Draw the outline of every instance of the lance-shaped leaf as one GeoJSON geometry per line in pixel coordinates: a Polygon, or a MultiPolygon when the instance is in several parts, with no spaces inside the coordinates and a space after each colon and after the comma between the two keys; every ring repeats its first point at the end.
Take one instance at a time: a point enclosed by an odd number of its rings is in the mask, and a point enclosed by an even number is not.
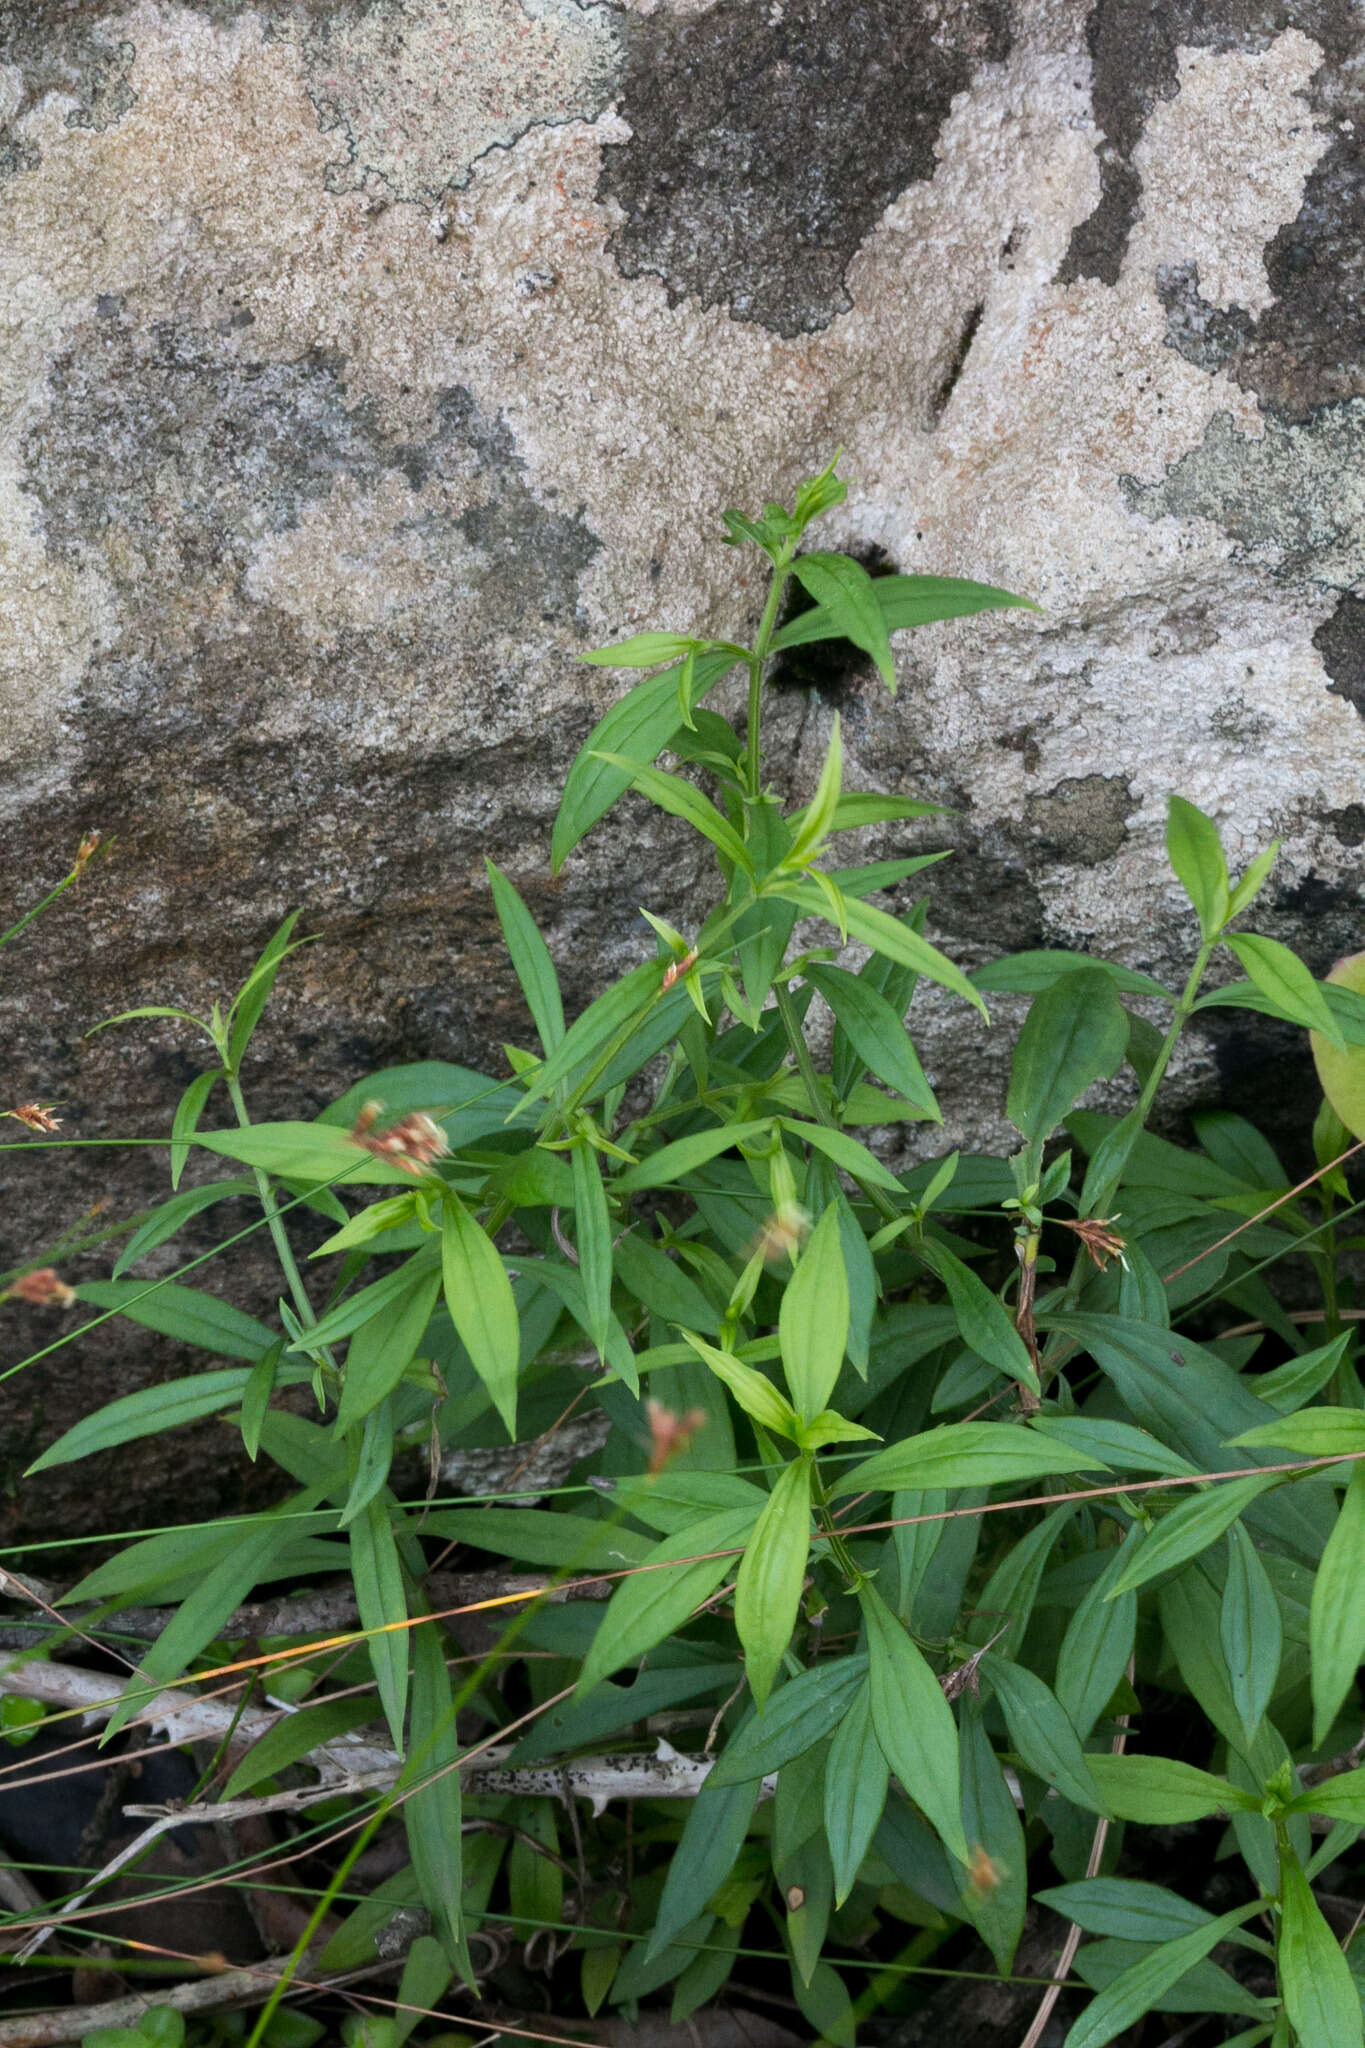
{"type": "Polygon", "coordinates": [[[631,762],[624,756],[602,753],[599,758],[622,772],[628,772],[630,782],[661,809],[689,824],[711,841],[725,858],[747,871],[750,865],[747,847],[732,825],[708,798],[683,778],[655,768],[631,762]]]}
{"type": "Polygon", "coordinates": [[[1062,2048],[1103,2048],[1161,2000],[1165,1993],[1245,1921],[1261,1910],[1259,1901],[1227,1913],[1165,1943],[1127,1968],[1096,1996],[1068,2032],[1062,2048]]]}
{"type": "Polygon", "coordinates": [[[518,1314],[510,1282],[495,1246],[451,1189],[442,1199],[442,1270],[446,1303],[451,1320],[513,1441],[516,1435],[516,1388],[520,1343],[518,1314]]]}
{"type": "Polygon", "coordinates": [[[1112,978],[1096,967],[1064,975],[1034,998],[1016,1046],[1005,1114],[1031,1143],[1040,1146],[1095,1081],[1112,1076],[1122,1061],[1128,1040],[1128,1021],[1112,978]]]}
{"type": "Polygon", "coordinates": [[[549,950],[532,916],[513,885],[487,856],[485,862],[509,955],[546,1055],[550,1054],[564,1037],[564,1014],[557,976],[549,950]]]}
{"type": "Polygon", "coordinates": [[[1313,1586],[1310,1608],[1310,1675],[1314,1708],[1314,1743],[1324,1743],[1365,1653],[1365,1465],[1355,1466],[1335,1526],[1327,1542],[1313,1586]]]}
{"type": "Polygon", "coordinates": [[[1291,1851],[1280,1851],[1280,1939],[1277,1952],[1281,1993],[1299,2048],[1358,2048],[1362,2038],[1362,2012],[1360,1995],[1340,1943],[1326,1921],[1314,1897],[1308,1880],[1291,1851]]]}
{"type": "Polygon", "coordinates": [[[837,1203],[831,1203],[811,1234],[784,1291],[779,1313],[781,1352],[788,1385],[799,1413],[809,1422],[825,1408],[843,1362],[849,1332],[850,1302],[837,1203]]]}
{"type": "Polygon", "coordinates": [[[870,1583],[863,1583],[858,1595],[867,1629],[872,1723],[883,1754],[911,1798],[919,1805],[952,1855],[965,1864],[970,1856],[962,1825],[958,1736],[952,1712],[931,1669],[901,1623],[870,1583]]]}
{"type": "Polygon", "coordinates": [[[1227,921],[1230,913],[1230,887],[1226,860],[1216,825],[1208,816],[1180,796],[1173,795],[1168,799],[1167,849],[1171,867],[1196,909],[1204,939],[1211,939],[1227,921]]]}
{"type": "Polygon", "coordinates": [[[149,1329],[218,1354],[256,1361],[275,1342],[275,1333],[257,1319],[207,1293],[173,1283],[132,1280],[83,1282],[75,1291],[80,1300],[98,1308],[112,1310],[149,1329]]]}
{"type": "Polygon", "coordinates": [[[1274,1691],[1282,1656],[1283,1624],[1278,1600],[1265,1567],[1246,1529],[1237,1522],[1229,1532],[1228,1572],[1220,1610],[1220,1635],[1235,1704],[1248,1744],[1252,1741],[1274,1691]]]}
{"type": "Polygon", "coordinates": [[[766,1702],[795,1625],[810,1544],[811,1458],[801,1456],[783,1469],[748,1542],[736,1581],[735,1623],[745,1655],[750,1688],[760,1707],[766,1702]]]}
{"type": "Polygon", "coordinates": [[[338,1425],[344,1432],[369,1415],[397,1386],[416,1355],[435,1307],[441,1281],[436,1273],[422,1269],[412,1270],[410,1261],[408,1285],[386,1314],[373,1316],[356,1332],[349,1346],[338,1413],[338,1425]]]}
{"type": "MultiPolygon", "coordinates": [[[[631,775],[602,757],[614,754],[634,764],[651,763],[684,723],[679,703],[680,668],[674,667],[639,684],[603,716],[575,758],[566,780],[552,836],[552,868],[558,873],[569,853],[630,785],[631,775]]],[[[693,662],[688,697],[692,710],[741,655],[739,653],[699,654],[693,662]]]]}
{"type": "Polygon", "coordinates": [[[887,959],[910,968],[962,996],[986,1016],[986,1006],[975,987],[952,961],[901,920],[852,896],[840,894],[837,913],[814,878],[797,881],[772,881],[766,891],[796,903],[805,915],[819,916],[841,924],[850,938],[862,942],[887,959]]]}
{"type": "Polygon", "coordinates": [[[865,978],[836,967],[812,963],[802,971],[831,1007],[839,1028],[864,1067],[928,1116],[941,1121],[939,1110],[902,1020],[886,997],[865,978]]]}
{"type": "Polygon", "coordinates": [[[1025,1425],[976,1422],[945,1425],[890,1446],[841,1476],[831,1489],[831,1498],[871,1489],[950,1488],[1025,1482],[1048,1474],[1106,1468],[1096,1456],[1082,1453],[1025,1425]]]}
{"type": "Polygon", "coordinates": [[[918,1256],[944,1281],[961,1336],[972,1351],[1007,1377],[1038,1391],[1038,1377],[1028,1352],[1003,1303],[962,1260],[940,1243],[926,1237],[917,1247],[918,1256]]]}
{"type": "Polygon", "coordinates": [[[1277,1003],[1285,1014],[1312,1031],[1318,1032],[1339,1050],[1346,1047],[1327,1000],[1309,969],[1288,947],[1273,939],[1251,934],[1230,934],[1226,940],[1255,986],[1277,1003]]]}
{"type": "Polygon", "coordinates": [[[351,1569],[361,1626],[370,1633],[367,1646],[380,1697],[396,1751],[401,1758],[404,1750],[410,1631],[393,1625],[405,1622],[408,1614],[404,1583],[387,1500],[373,1499],[351,1525],[349,1535],[351,1569]]]}
{"type": "Polygon", "coordinates": [[[872,1725],[870,1685],[863,1683],[853,1695],[832,1740],[826,1764],[824,1791],[825,1831],[834,1870],[836,1904],[842,1906],[856,1879],[884,1811],[889,1781],[889,1767],[872,1725]]]}
{"type": "Polygon", "coordinates": [[[895,675],[887,624],[875,596],[873,579],[861,564],[843,554],[818,552],[796,556],[792,570],[819,607],[823,607],[839,633],[871,656],[890,692],[895,693],[895,675]]]}
{"type": "Polygon", "coordinates": [[[611,1322],[612,1247],[612,1225],[597,1152],[582,1139],[571,1151],[578,1264],[589,1321],[589,1333],[600,1357],[605,1358],[611,1322]]]}
{"type": "Polygon", "coordinates": [[[1176,1569],[1215,1542],[1258,1496],[1276,1481],[1269,1475],[1219,1483],[1182,1500],[1135,1548],[1111,1590],[1110,1598],[1132,1591],[1162,1572],[1176,1569]]]}
{"type": "Polygon", "coordinates": [[[656,1547],[646,1566],[622,1581],[611,1598],[583,1664],[577,1692],[581,1698],[601,1679],[633,1661],[684,1624],[696,1606],[713,1592],[737,1562],[737,1552],[744,1545],[757,1517],[751,1508],[701,1516],[656,1547]]]}
{"type": "Polygon", "coordinates": [[[707,1343],[694,1333],[684,1328],[681,1333],[685,1340],[727,1386],[745,1412],[764,1427],[783,1437],[795,1437],[799,1420],[791,1405],[764,1375],[732,1354],[707,1343]]]}

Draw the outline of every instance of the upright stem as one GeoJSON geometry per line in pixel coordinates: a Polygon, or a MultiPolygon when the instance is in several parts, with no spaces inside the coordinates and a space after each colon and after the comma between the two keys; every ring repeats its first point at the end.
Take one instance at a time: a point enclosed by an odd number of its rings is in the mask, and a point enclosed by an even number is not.
{"type": "MultiPolygon", "coordinates": [[[[813,1119],[827,1128],[839,1129],[836,1119],[829,1112],[820,1090],[818,1077],[788,988],[781,981],[773,983],[773,991],[786,1038],[805,1086],[813,1119]]],[[[882,1189],[853,1176],[862,1194],[875,1206],[886,1221],[896,1221],[902,1213],[882,1189]]]]}
{"type": "Polygon", "coordinates": [[[1193,1010],[1199,987],[1206,972],[1217,943],[1217,938],[1202,943],[1181,996],[1175,1008],[1171,1023],[1151,1073],[1140,1094],[1138,1106],[1141,1122],[1144,1126],[1179,1038],[1193,1010]]]}
{"type": "Polygon", "coordinates": [[[753,650],[749,658],[749,683],[747,741],[745,764],[745,781],[749,798],[758,799],[761,787],[761,694],[763,673],[782,595],[789,573],[791,547],[789,543],[778,557],[753,650]]]}
{"type": "MultiPolygon", "coordinates": [[[[316,1318],[302,1281],[275,1198],[269,1175],[257,1166],[253,1171],[261,1204],[278,1257],[302,1324],[309,1329],[315,1324],[316,1318]]],[[[236,1074],[229,1072],[224,1077],[239,1125],[249,1129],[251,1121],[236,1074]]]]}

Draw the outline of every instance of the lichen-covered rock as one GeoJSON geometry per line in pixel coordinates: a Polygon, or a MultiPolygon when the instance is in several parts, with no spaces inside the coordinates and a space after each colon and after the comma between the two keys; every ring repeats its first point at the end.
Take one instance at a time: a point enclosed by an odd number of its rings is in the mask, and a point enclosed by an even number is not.
{"type": "MultiPolygon", "coordinates": [[[[761,601],[755,569],[717,544],[719,509],[780,493],[842,443],[853,487],[828,536],[878,566],[966,575],[1024,590],[1047,609],[932,627],[900,643],[897,700],[861,670],[792,666],[775,702],[773,777],[807,788],[839,703],[851,779],[954,804],[956,860],[935,872],[934,935],[973,959],[1020,943],[1095,944],[1164,974],[1180,972],[1192,934],[1161,857],[1163,798],[1174,787],[1219,817],[1234,859],[1283,834],[1267,922],[1322,967],[1360,945],[1365,739],[1365,358],[1361,328],[1365,27],[1345,0],[437,0],[0,0],[0,719],[6,894],[18,904],[58,877],[88,825],[118,836],[117,850],[4,963],[6,1099],[62,1101],[67,1135],[155,1134],[203,1053],[178,1026],[82,1036],[111,1011],[154,999],[202,1006],[235,981],[282,912],[297,903],[320,940],[288,968],[247,1083],[264,1113],[307,1112],[372,1067],[421,1054],[485,1062],[525,1030],[481,877],[487,851],[522,885],[580,1001],[640,952],[639,902],[686,924],[702,877],[667,822],[628,802],[549,883],[548,826],[568,759],[619,682],[574,657],[643,624],[742,632],[761,601]]],[[[81,1219],[154,1199],[165,1155],[38,1152],[5,1162],[3,1224],[17,1258],[81,1219]]],[[[6,1476],[73,1414],[171,1364],[160,1340],[103,1333],[5,1383],[6,1476]]],[[[201,1509],[220,1439],[205,1432],[168,1466],[123,1459],[114,1508],[87,1474],[18,1495],[30,1530],[201,1509]]],[[[926,1005],[926,1056],[955,1129],[997,1132],[1002,1063],[965,1011],[926,1005]]],[[[1240,1087],[1262,1031],[1240,1019],[1190,1053],[1240,1087]]]]}

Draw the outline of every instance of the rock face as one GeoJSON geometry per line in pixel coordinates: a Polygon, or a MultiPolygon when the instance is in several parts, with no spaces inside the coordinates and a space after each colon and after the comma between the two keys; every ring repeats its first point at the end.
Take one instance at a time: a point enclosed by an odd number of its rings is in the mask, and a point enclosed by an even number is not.
{"type": "MultiPolygon", "coordinates": [[[[1264,927],[1301,943],[1318,969],[1360,944],[1359,848],[1365,835],[1365,360],[1361,324],[1365,28],[1345,0],[363,0],[0,0],[0,737],[7,897],[21,905],[59,877],[87,826],[118,835],[117,851],[4,959],[4,1101],[61,1100],[68,1136],[157,1135],[204,1051],[181,1026],[81,1035],[136,1002],[206,1003],[236,982],[283,911],[298,904],[319,940],[288,969],[247,1082],[258,1114],[307,1114],[371,1068],[422,1055],[486,1063],[524,1031],[481,875],[487,851],[522,884],[580,1001],[641,952],[640,902],[685,925],[704,878],[667,823],[630,802],[549,883],[548,828],[568,760],[621,681],[574,662],[583,648],[649,624],[741,633],[762,601],[755,570],[717,543],[719,509],[780,494],[843,443],[852,492],[823,535],[882,566],[971,576],[1028,592],[1047,609],[936,626],[900,641],[897,699],[855,664],[790,669],[772,713],[773,780],[808,789],[839,705],[852,781],[954,804],[931,929],[969,962],[1021,943],[1095,944],[1159,973],[1181,972],[1191,933],[1160,852],[1165,793],[1174,787],[1219,817],[1234,858],[1284,836],[1264,927]]],[[[178,1438],[173,1462],[126,1460],[102,1498],[95,1467],[17,1494],[10,1523],[44,1535],[243,1498],[213,1432],[178,1438]]],[[[101,1203],[121,1215],[164,1189],[164,1153],[35,1152],[4,1170],[5,1257],[24,1258],[101,1203]]],[[[100,1332],[3,1384],[7,1483],[39,1443],[102,1398],[177,1368],[161,1340],[100,1332]]],[[[1002,1060],[962,1011],[927,1006],[925,1055],[957,1129],[998,1132],[1002,1060]]],[[[1189,1086],[1218,1063],[1235,1086],[1267,1034],[1244,1023],[1191,1049],[1189,1086]]],[[[5,1310],[7,1363],[61,1332],[5,1310]]]]}

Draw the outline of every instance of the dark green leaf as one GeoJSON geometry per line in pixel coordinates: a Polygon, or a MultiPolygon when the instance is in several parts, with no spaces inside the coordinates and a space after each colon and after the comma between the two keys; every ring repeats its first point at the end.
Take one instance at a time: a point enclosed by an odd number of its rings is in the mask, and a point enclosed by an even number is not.
{"type": "Polygon", "coordinates": [[[957,1728],[938,1681],[910,1636],[869,1582],[859,1588],[859,1599],[868,1633],[872,1722],[883,1754],[908,1794],[923,1810],[951,1854],[964,1864],[970,1857],[961,1821],[961,1792],[957,1728]]]}
{"type": "Polygon", "coordinates": [[[1084,1595],[1067,1627],[1057,1659],[1056,1691],[1059,1702],[1082,1742],[1089,1736],[1123,1675],[1133,1649],[1137,1615],[1137,1599],[1135,1593],[1113,1591],[1127,1562],[1129,1548],[1140,1539],[1131,1533],[1084,1595]]]}
{"type": "Polygon", "coordinates": [[[528,1005],[545,1053],[550,1054],[563,1038],[565,1029],[562,1001],[554,965],[542,935],[518,892],[488,857],[484,858],[510,959],[528,1005]]]}
{"type": "Polygon", "coordinates": [[[462,1804],[454,1704],[438,1625],[414,1628],[409,1756],[399,1784],[410,1855],[422,1897],[449,1961],[469,1975],[462,1923],[462,1804]]]}
{"type": "Polygon", "coordinates": [[[447,1192],[442,1201],[442,1281],[447,1310],[474,1367],[504,1423],[510,1440],[515,1440],[517,1379],[520,1355],[520,1325],[510,1281],[494,1244],[452,1190],[447,1192]]]}
{"type": "Polygon", "coordinates": [[[1128,1037],[1127,1021],[1111,978],[1096,967],[1065,975],[1034,998],[1019,1037],[1014,1055],[1006,1114],[1028,1140],[1040,1146],[1095,1081],[1113,1075],[1124,1055],[1128,1037]]]}
{"type": "Polygon", "coordinates": [[[646,1567],[621,1583],[609,1602],[583,1666],[576,1693],[581,1698],[599,1680],[639,1658],[655,1644],[684,1625],[695,1607],[715,1590],[737,1561],[735,1555],[745,1543],[756,1518],[749,1509],[706,1515],[655,1548],[646,1567]]]}
{"type": "Polygon", "coordinates": [[[989,1946],[1002,1976],[1008,1973],[1023,1927],[1027,1901],[1027,1850],[1019,1815],[999,1762],[987,1736],[979,1703],[964,1699],[960,1734],[964,1831],[973,1851],[972,1877],[962,1898],[962,1907],[989,1946]],[[983,1866],[977,1850],[987,1859],[983,1866]]]}
{"type": "Polygon", "coordinates": [[[1274,1693],[1282,1656],[1283,1628],[1278,1600],[1261,1559],[1244,1527],[1239,1523],[1230,1528],[1228,1573],[1221,1606],[1221,1639],[1235,1705],[1249,1743],[1274,1693]]]}
{"type": "Polygon", "coordinates": [[[279,1774],[291,1765],[302,1760],[332,1740],[375,1719],[373,1697],[325,1699],[281,1716],[251,1747],[224,1787],[223,1798],[232,1799],[246,1794],[265,1779],[279,1774]]]}
{"type": "Polygon", "coordinates": [[[173,1283],[113,1280],[82,1283],[76,1290],[79,1299],[101,1309],[113,1309],[143,1327],[221,1355],[256,1361],[275,1341],[275,1333],[258,1320],[209,1294],[173,1283]]]}
{"type": "Polygon", "coordinates": [[[1068,2032],[1063,2048],[1103,2048],[1159,2002],[1165,1993],[1244,1921],[1260,1910],[1259,1901],[1232,1911],[1162,1945],[1127,1968],[1097,1995],[1068,2032]]]}
{"type": "Polygon", "coordinates": [[[1105,1801],[1097,1789],[1076,1733],[1056,1698],[1041,1678],[1024,1666],[988,1652],[981,1658],[980,1671],[992,1686],[1003,1710],[1013,1746],[1026,1767],[1067,1799],[1089,1811],[1104,1813],[1105,1801]]]}
{"type": "Polygon", "coordinates": [[[903,1023],[890,1003],[868,982],[839,968],[810,964],[804,974],[825,998],[863,1066],[930,1117],[938,1118],[937,1106],[903,1023]]]}
{"type": "Polygon", "coordinates": [[[809,1422],[826,1407],[840,1371],[847,1346],[850,1319],[848,1279],[844,1263],[838,1206],[830,1203],[801,1251],[795,1271],[787,1281],[779,1311],[780,1344],[787,1383],[798,1412],[809,1422]]]}
{"type": "Polygon", "coordinates": [[[1281,1993],[1300,2048],[1357,2048],[1362,2038],[1362,2002],[1339,1941],[1322,1914],[1305,1875],[1292,1855],[1281,1854],[1280,1937],[1277,1954],[1281,1993]]]}
{"type": "Polygon", "coordinates": [[[747,1544],[737,1575],[735,1595],[735,1624],[744,1652],[751,1691],[760,1708],[765,1704],[795,1626],[810,1545],[811,1501],[811,1459],[804,1455],[783,1469],[747,1544]]]}
{"type": "Polygon", "coordinates": [[[837,1727],[866,1676],[869,1660],[861,1653],[815,1665],[773,1693],[761,1712],[751,1715],[730,1742],[713,1769],[710,1781],[723,1786],[762,1778],[813,1747],[837,1727]]]}
{"type": "Polygon", "coordinates": [[[949,1294],[960,1335],[969,1348],[1003,1375],[1036,1390],[1039,1382],[1028,1352],[1005,1307],[975,1273],[942,1244],[926,1237],[917,1247],[917,1254],[943,1281],[949,1294]]]}
{"type": "Polygon", "coordinates": [[[394,1629],[390,1625],[407,1622],[408,1612],[404,1583],[387,1501],[374,1498],[351,1525],[349,1538],[351,1570],[362,1628],[373,1631],[366,1645],[397,1755],[403,1756],[410,1631],[405,1627],[394,1629]]]}
{"type": "Polygon", "coordinates": [[[440,1289],[440,1275],[422,1268],[409,1273],[407,1286],[385,1314],[372,1317],[353,1335],[348,1351],[338,1412],[338,1426],[345,1432],[369,1414],[398,1384],[426,1334],[440,1289]]]}
{"type": "Polygon", "coordinates": [[[1216,1541],[1274,1479],[1268,1476],[1221,1482],[1186,1497],[1151,1530],[1129,1558],[1115,1583],[1112,1598],[1137,1588],[1163,1572],[1175,1570],[1216,1541]]]}
{"type": "Polygon", "coordinates": [[[851,1890],[884,1812],[889,1781],[889,1768],[872,1726],[870,1687],[865,1681],[854,1693],[835,1732],[826,1763],[824,1800],[825,1830],[834,1872],[836,1903],[841,1907],[851,1890]]]}
{"type": "Polygon", "coordinates": [[[199,1186],[174,1196],[161,1204],[130,1237],[114,1265],[112,1276],[116,1280],[149,1252],[174,1236],[195,1215],[223,1200],[256,1192],[254,1183],[244,1180],[232,1180],[199,1186]]]}
{"type": "Polygon", "coordinates": [[[223,1078],[222,1069],[214,1069],[199,1075],[188,1084],[178,1101],[172,1122],[170,1164],[173,1189],[177,1189],[188,1157],[189,1147],[208,1099],[216,1082],[223,1078]]]}
{"type": "Polygon", "coordinates": [[[647,1956],[658,1956],[702,1910],[729,1875],[746,1838],[761,1787],[756,1781],[722,1787],[706,1782],[695,1798],[680,1840],[668,1866],[668,1873],[646,1950],[647,1956]]]}
{"type": "Polygon", "coordinates": [[[1314,1712],[1314,1744],[1324,1743],[1365,1653],[1365,1464],[1357,1464],[1353,1470],[1335,1526],[1327,1542],[1314,1583],[1310,1611],[1310,1667],[1314,1712]]]}
{"type": "MultiPolygon", "coordinates": [[[[679,670],[676,666],[636,686],[600,719],[574,760],[565,783],[552,837],[552,869],[557,874],[571,850],[630,786],[630,774],[610,765],[600,756],[613,753],[635,763],[651,763],[683,722],[678,701],[679,670]]],[[[704,654],[695,659],[689,696],[692,705],[699,703],[738,657],[731,654],[704,654]]]]}
{"type": "MultiPolygon", "coordinates": [[[[28,1471],[32,1474],[229,1409],[242,1398],[253,1374],[246,1366],[211,1371],[189,1378],[147,1388],[121,1398],[79,1421],[35,1461],[28,1471]]],[[[291,1365],[286,1383],[297,1384],[311,1377],[311,1369],[291,1365]]]]}
{"type": "Polygon", "coordinates": [[[890,1446],[842,1475],[831,1489],[831,1498],[865,1490],[933,1487],[952,1488],[1028,1481],[1049,1474],[1091,1469],[1101,1465],[1100,1459],[1049,1439],[1040,1431],[1014,1424],[973,1422],[946,1425],[890,1446]]]}
{"type": "Polygon", "coordinates": [[[237,1072],[257,1023],[262,1015],[280,968],[288,954],[299,947],[290,945],[290,936],[301,912],[296,910],[287,915],[268,942],[238,994],[230,1010],[231,1029],[228,1047],[228,1066],[233,1073],[237,1072]]]}

